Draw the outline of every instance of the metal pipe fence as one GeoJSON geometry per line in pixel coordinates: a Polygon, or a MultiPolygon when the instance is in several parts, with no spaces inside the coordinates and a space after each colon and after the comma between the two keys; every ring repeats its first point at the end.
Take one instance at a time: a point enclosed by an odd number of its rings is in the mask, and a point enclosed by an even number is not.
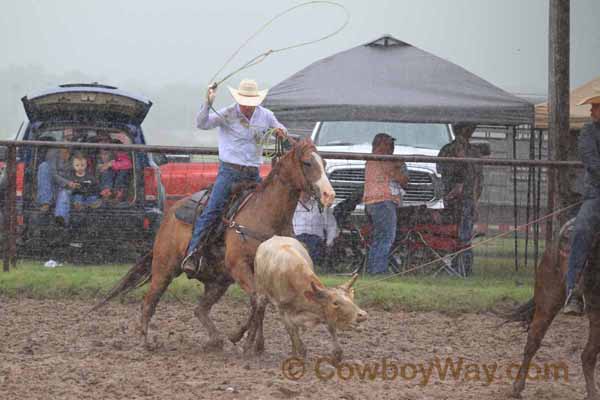
{"type": "MultiPolygon", "coordinates": [[[[526,208],[524,223],[543,215],[539,199],[542,188],[540,184],[542,175],[549,169],[572,168],[582,168],[582,163],[575,161],[558,161],[527,159],[516,159],[516,150],[511,159],[489,158],[444,158],[416,155],[379,155],[360,153],[322,152],[321,157],[330,160],[364,161],[373,160],[399,160],[418,166],[419,164],[452,163],[475,164],[483,166],[486,173],[486,180],[479,210],[479,224],[491,232],[495,229],[499,231],[516,226],[519,218],[518,210],[526,208]],[[512,177],[508,174],[498,172],[508,168],[512,171],[512,177]],[[512,182],[512,197],[508,189],[507,180],[512,182]],[[520,176],[526,174],[525,180],[520,176]],[[533,213],[529,211],[533,205],[533,213]],[[501,178],[494,178],[495,174],[501,178]]],[[[91,151],[95,150],[124,151],[136,153],[171,154],[185,154],[209,158],[216,162],[218,153],[217,148],[203,147],[134,145],[68,142],[24,141],[0,141],[0,146],[7,147],[4,176],[0,184],[0,189],[4,189],[3,207],[4,225],[3,250],[3,270],[7,271],[16,265],[17,255],[17,175],[18,163],[24,162],[16,158],[24,149],[60,148],[91,151]]],[[[515,269],[519,266],[517,258],[524,256],[527,264],[529,232],[533,232],[534,240],[536,244],[534,257],[537,262],[538,250],[537,243],[540,225],[536,224],[533,228],[517,231],[513,239],[515,262],[515,269]],[[523,247],[525,252],[519,256],[519,246],[523,247]]],[[[475,250],[478,256],[493,259],[509,255],[511,247],[505,238],[496,245],[488,247],[484,250],[475,250]]],[[[345,235],[341,240],[346,247],[351,247],[350,252],[357,250],[364,256],[365,244],[351,243],[362,240],[362,234],[346,227],[339,230],[345,235]]],[[[346,258],[356,258],[357,254],[349,254],[346,258]]],[[[531,147],[537,145],[532,137],[531,147]]],[[[170,176],[162,179],[176,179],[170,176]]],[[[358,211],[357,221],[361,218],[358,211]]]]}

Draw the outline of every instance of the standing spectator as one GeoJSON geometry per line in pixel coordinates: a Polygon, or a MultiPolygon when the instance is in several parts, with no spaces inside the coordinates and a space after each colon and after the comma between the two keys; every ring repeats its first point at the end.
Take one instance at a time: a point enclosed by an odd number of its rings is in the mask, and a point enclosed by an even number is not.
{"type": "MultiPolygon", "coordinates": [[[[483,179],[483,168],[479,165],[464,163],[438,163],[437,170],[442,175],[444,208],[451,214],[453,223],[458,225],[458,237],[462,246],[470,246],[475,222],[477,203],[481,195],[483,179]]],[[[468,141],[476,130],[476,124],[459,123],[452,126],[456,139],[442,147],[438,155],[439,157],[470,158],[481,158],[481,152],[468,141]]],[[[462,258],[465,274],[470,275],[472,271],[473,259],[473,251],[469,249],[462,253],[462,258]]],[[[455,264],[458,257],[454,257],[455,264]]]]}
{"type": "Polygon", "coordinates": [[[327,247],[331,246],[338,233],[337,223],[333,215],[333,208],[319,209],[318,201],[303,192],[294,214],[293,223],[294,233],[297,239],[303,243],[307,248],[314,265],[321,265],[323,261],[323,241],[327,247]]]}
{"type": "MultiPolygon", "coordinates": [[[[387,272],[389,255],[390,250],[395,238],[397,226],[397,209],[401,204],[404,189],[408,184],[409,179],[405,163],[400,161],[378,161],[370,160],[366,162],[365,179],[365,185],[363,201],[366,206],[366,210],[373,223],[373,239],[369,251],[367,263],[369,274],[383,274],[387,272]]],[[[394,138],[385,133],[379,133],[373,138],[372,149],[373,154],[390,155],[394,153],[394,138]]]]}

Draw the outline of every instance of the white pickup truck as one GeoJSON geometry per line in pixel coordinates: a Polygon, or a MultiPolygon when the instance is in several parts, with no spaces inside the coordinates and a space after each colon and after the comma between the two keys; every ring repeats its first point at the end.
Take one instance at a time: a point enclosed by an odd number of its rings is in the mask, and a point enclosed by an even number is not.
{"type": "MultiPolygon", "coordinates": [[[[414,155],[437,156],[441,147],[453,139],[453,134],[449,124],[431,124],[388,122],[356,121],[326,121],[316,123],[311,136],[319,151],[328,152],[340,152],[371,153],[371,143],[374,136],[378,133],[384,132],[396,138],[395,155],[414,155]]],[[[409,171],[410,182],[404,197],[403,206],[412,206],[425,204],[430,208],[443,208],[441,178],[434,163],[406,163],[409,171]]],[[[327,172],[330,180],[336,192],[336,202],[343,201],[358,191],[363,191],[364,179],[365,161],[327,159],[327,172]]],[[[364,213],[363,209],[360,205],[355,212],[364,213]]]]}

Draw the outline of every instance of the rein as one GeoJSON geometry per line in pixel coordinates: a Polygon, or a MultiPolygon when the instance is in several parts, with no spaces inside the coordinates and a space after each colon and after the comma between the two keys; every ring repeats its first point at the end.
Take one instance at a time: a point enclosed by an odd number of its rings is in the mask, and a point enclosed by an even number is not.
{"type": "MultiPolygon", "coordinates": [[[[223,218],[223,222],[226,226],[227,229],[233,229],[241,236],[244,241],[246,241],[248,237],[256,240],[260,242],[263,242],[271,238],[274,235],[269,235],[252,229],[246,226],[240,224],[235,221],[235,217],[239,214],[256,192],[251,192],[242,202],[231,218],[232,219],[223,218]]],[[[275,172],[273,180],[277,179],[277,181],[285,187],[289,189],[290,192],[301,192],[306,189],[310,184],[307,179],[303,168],[301,168],[304,180],[306,184],[304,189],[299,189],[294,186],[283,179],[279,173],[275,172]]],[[[309,192],[313,198],[317,198],[311,187],[309,192]]],[[[322,206],[320,200],[317,199],[320,209],[322,206]]],[[[308,208],[302,203],[301,204],[308,210],[308,208]]]]}

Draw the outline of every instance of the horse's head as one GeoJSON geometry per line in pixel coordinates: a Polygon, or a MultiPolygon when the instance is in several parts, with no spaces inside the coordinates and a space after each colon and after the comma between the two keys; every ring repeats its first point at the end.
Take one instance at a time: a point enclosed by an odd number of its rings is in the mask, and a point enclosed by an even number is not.
{"type": "Polygon", "coordinates": [[[319,155],[315,146],[309,137],[295,143],[290,152],[283,157],[280,161],[283,175],[285,168],[285,179],[297,189],[310,194],[320,201],[323,206],[328,207],[332,205],[335,199],[335,192],[329,181],[325,171],[325,162],[319,155]]]}

